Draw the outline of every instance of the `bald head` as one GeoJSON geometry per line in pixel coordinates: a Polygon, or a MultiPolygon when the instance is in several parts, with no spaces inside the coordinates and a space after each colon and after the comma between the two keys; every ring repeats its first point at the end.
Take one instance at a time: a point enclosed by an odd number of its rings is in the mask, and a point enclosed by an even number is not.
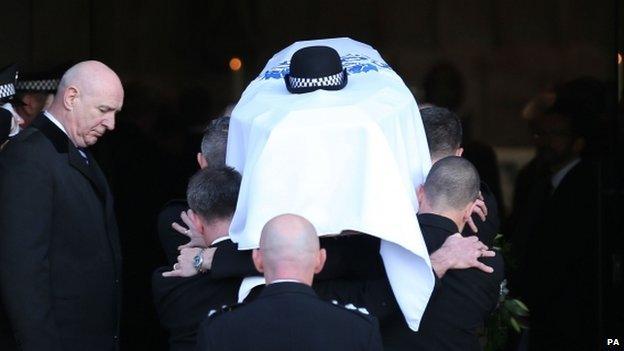
{"type": "Polygon", "coordinates": [[[324,250],[320,250],[319,242],[315,228],[308,220],[300,216],[291,214],[285,214],[273,218],[266,223],[262,230],[259,249],[254,256],[260,256],[262,269],[268,282],[278,279],[295,279],[305,283],[311,284],[314,273],[320,271],[324,262],[324,250]]]}
{"type": "Polygon", "coordinates": [[[463,158],[454,156],[449,156],[440,160],[433,165],[429,173],[423,186],[426,198],[430,207],[437,211],[461,211],[468,205],[476,200],[478,196],[480,185],[480,181],[478,173],[474,166],[467,160],[463,158]]]}
{"type": "Polygon", "coordinates": [[[115,115],[122,107],[124,94],[121,82],[116,73],[103,63],[96,61],[85,61],[75,65],[65,72],[59,84],[57,93],[49,109],[53,115],[64,127],[71,141],[78,147],[86,147],[94,144],[106,131],[113,130],[115,126],[115,115]]]}
{"type": "Polygon", "coordinates": [[[473,165],[465,159],[455,156],[448,156],[434,163],[428,175],[424,184],[418,188],[419,214],[423,214],[427,213],[434,214],[451,219],[457,226],[460,233],[472,214],[472,210],[479,195],[480,181],[478,173],[473,165]]]}
{"type": "Polygon", "coordinates": [[[61,80],[58,87],[58,91],[61,92],[72,86],[76,87],[86,94],[93,94],[99,91],[108,90],[120,90],[123,92],[121,81],[115,72],[103,63],[91,60],[81,62],[73,66],[66,71],[61,80]]]}

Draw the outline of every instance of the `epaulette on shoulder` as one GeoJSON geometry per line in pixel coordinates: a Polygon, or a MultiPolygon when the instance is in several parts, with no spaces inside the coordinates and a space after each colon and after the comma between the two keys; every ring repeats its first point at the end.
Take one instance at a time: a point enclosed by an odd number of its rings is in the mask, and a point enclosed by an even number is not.
{"type": "Polygon", "coordinates": [[[372,317],[367,309],[363,307],[358,307],[350,303],[344,305],[339,303],[337,300],[331,300],[331,304],[339,308],[353,312],[353,313],[362,317],[366,319],[370,319],[372,317]]]}
{"type": "Polygon", "coordinates": [[[207,315],[207,319],[213,319],[219,315],[221,315],[225,313],[226,312],[234,310],[244,305],[243,303],[234,303],[236,304],[228,305],[224,305],[220,307],[222,308],[216,309],[212,309],[209,311],[207,315]]]}

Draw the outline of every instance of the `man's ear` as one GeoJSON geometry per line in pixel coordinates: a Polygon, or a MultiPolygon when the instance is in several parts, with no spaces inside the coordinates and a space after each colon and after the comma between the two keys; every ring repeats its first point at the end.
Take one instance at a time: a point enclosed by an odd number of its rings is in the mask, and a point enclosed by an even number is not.
{"type": "Polygon", "coordinates": [[[417,201],[418,199],[419,208],[423,206],[422,205],[425,199],[425,196],[424,185],[419,185],[417,188],[417,201]]]}
{"type": "Polygon", "coordinates": [[[204,235],[207,228],[206,224],[204,222],[200,217],[199,215],[194,212],[195,211],[190,210],[189,213],[189,217],[191,221],[200,234],[204,235]]]}
{"type": "Polygon", "coordinates": [[[321,272],[323,268],[326,261],[326,250],[322,248],[321,248],[318,253],[317,257],[317,261],[315,266],[314,271],[315,274],[321,272]]]}
{"type": "Polygon", "coordinates": [[[77,97],[79,93],[78,89],[74,86],[69,86],[65,91],[63,95],[63,101],[64,107],[68,110],[73,110],[74,104],[77,97]]]}
{"type": "Polygon", "coordinates": [[[254,249],[252,252],[252,259],[254,264],[256,268],[259,272],[264,273],[263,264],[262,254],[260,253],[259,249],[254,249]]]}
{"type": "Polygon", "coordinates": [[[208,165],[208,163],[205,158],[201,152],[198,152],[196,158],[197,156],[197,162],[201,170],[207,167],[208,165]]]}
{"type": "Polygon", "coordinates": [[[456,149],[455,154],[455,156],[460,157],[463,155],[464,150],[461,146],[460,148],[456,149]]]}

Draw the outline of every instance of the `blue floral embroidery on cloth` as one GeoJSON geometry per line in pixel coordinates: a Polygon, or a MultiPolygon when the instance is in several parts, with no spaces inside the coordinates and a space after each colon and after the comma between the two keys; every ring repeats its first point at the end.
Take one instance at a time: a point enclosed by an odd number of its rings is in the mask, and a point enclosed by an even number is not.
{"type": "MultiPolygon", "coordinates": [[[[371,71],[375,71],[377,72],[382,69],[386,69],[393,70],[386,62],[374,60],[367,56],[358,54],[347,54],[341,58],[342,64],[349,74],[353,74],[366,73],[371,71]]],[[[285,75],[289,73],[289,69],[290,61],[283,61],[273,68],[262,73],[258,78],[262,80],[271,79],[282,79],[285,75]]]]}

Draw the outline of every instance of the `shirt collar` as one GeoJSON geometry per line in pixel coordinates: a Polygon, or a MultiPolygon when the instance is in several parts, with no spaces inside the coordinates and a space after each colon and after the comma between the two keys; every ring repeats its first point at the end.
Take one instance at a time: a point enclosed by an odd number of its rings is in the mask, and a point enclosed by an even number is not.
{"type": "Polygon", "coordinates": [[[63,126],[51,113],[46,110],[42,112],[44,113],[43,114],[53,123],[65,134],[69,137],[68,133],[67,132],[63,126]]]}
{"type": "Polygon", "coordinates": [[[284,283],[286,282],[297,283],[302,283],[301,281],[294,279],[279,279],[275,280],[268,284],[284,283]]]}
{"type": "Polygon", "coordinates": [[[563,179],[571,170],[573,168],[580,162],[580,158],[575,158],[575,159],[571,161],[551,177],[551,183],[553,187],[553,190],[557,188],[559,186],[563,179]]]}
{"type": "Polygon", "coordinates": [[[223,236],[216,239],[211,243],[211,247],[213,245],[215,245],[223,241],[228,240],[231,238],[227,235],[225,236],[223,236]]]}

